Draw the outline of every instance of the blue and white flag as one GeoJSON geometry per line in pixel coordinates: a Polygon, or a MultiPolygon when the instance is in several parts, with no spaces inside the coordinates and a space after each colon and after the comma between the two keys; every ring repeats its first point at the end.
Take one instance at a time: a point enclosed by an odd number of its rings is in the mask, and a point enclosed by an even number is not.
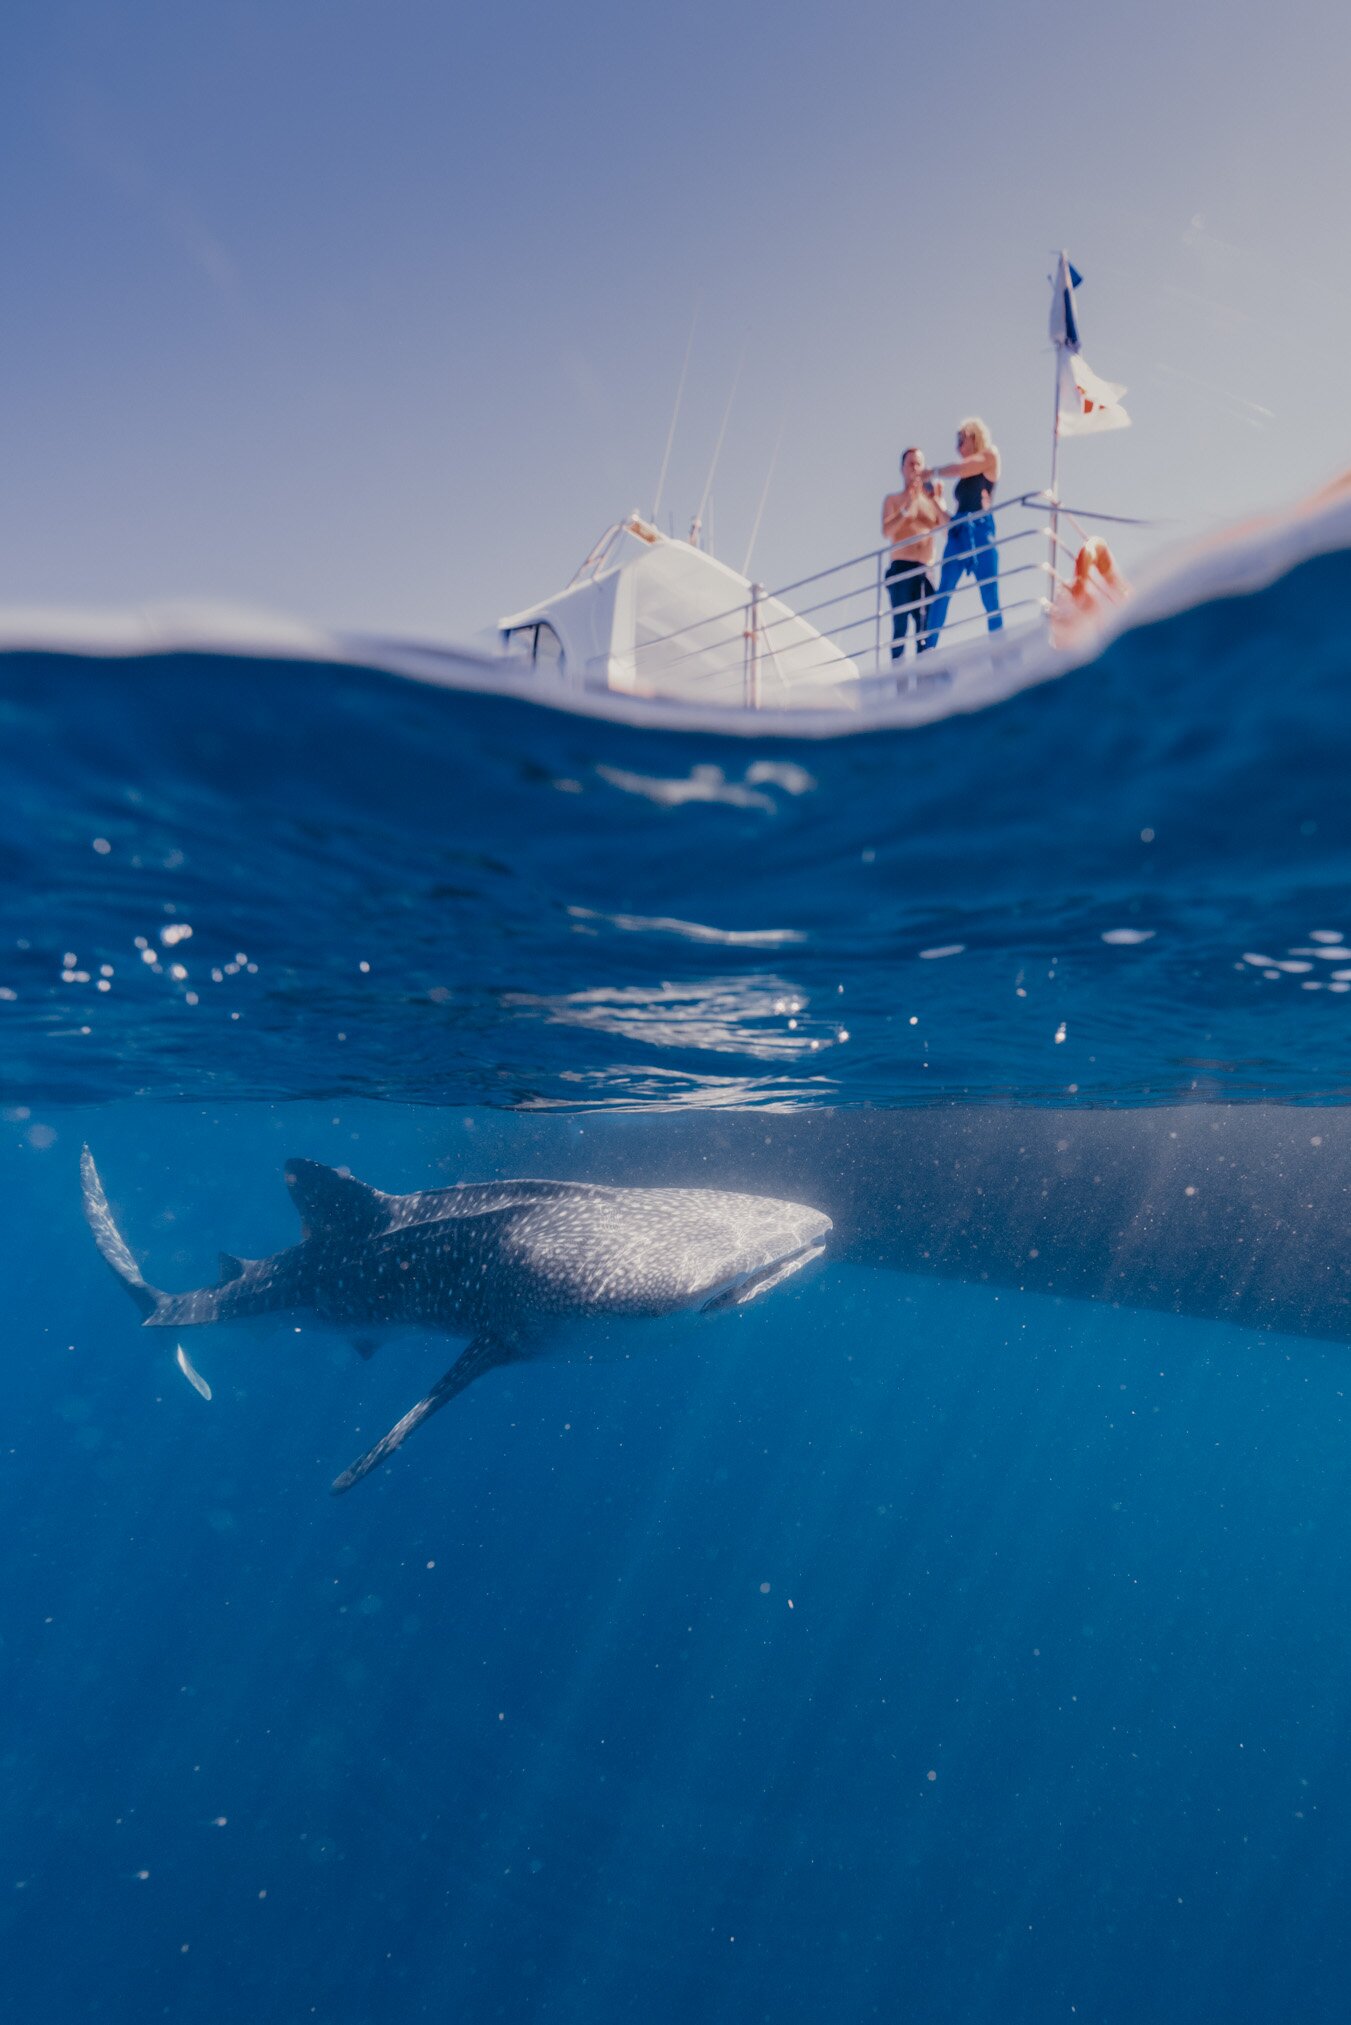
{"type": "Polygon", "coordinates": [[[1083,435],[1130,427],[1130,418],[1121,403],[1127,388],[1101,379],[1088,365],[1081,352],[1074,291],[1083,281],[1062,251],[1054,280],[1049,331],[1057,350],[1057,430],[1060,435],[1083,435]]]}
{"type": "Polygon", "coordinates": [[[1082,283],[1083,278],[1069,262],[1063,251],[1059,256],[1057,273],[1053,280],[1049,334],[1052,342],[1073,352],[1079,349],[1079,338],[1074,298],[1074,289],[1082,283]]]}

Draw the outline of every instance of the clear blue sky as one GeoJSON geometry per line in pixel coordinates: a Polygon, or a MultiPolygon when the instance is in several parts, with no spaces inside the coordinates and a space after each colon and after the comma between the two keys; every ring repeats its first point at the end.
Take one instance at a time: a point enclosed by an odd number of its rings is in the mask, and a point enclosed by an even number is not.
{"type": "Polygon", "coordinates": [[[974,407],[994,425],[1011,486],[1044,482],[1051,397],[1044,277],[1061,242],[1088,277],[1080,302],[1086,356],[1101,375],[1129,382],[1132,432],[1067,446],[1062,488],[1071,500],[1203,526],[1294,493],[1351,460],[1351,297],[1346,218],[1351,12],[1328,4],[1145,0],[1118,5],[908,4],[518,7],[374,0],[14,0],[1,43],[0,604],[121,604],[205,596],[326,621],[453,638],[560,584],[608,519],[651,501],[692,311],[700,303],[695,353],[667,496],[682,528],[697,500],[739,356],[747,357],[715,493],[715,543],[738,566],[777,435],[784,438],[755,561],[771,583],[875,543],[878,504],[905,441],[945,455],[956,417],[974,407]]]}

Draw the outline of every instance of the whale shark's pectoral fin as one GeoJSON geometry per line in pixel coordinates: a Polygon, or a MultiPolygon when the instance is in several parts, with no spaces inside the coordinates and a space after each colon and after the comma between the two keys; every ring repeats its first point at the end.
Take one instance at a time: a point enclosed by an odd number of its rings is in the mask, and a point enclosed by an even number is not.
{"type": "Polygon", "coordinates": [[[475,1338],[428,1394],[409,1410],[378,1442],[337,1477],[330,1488],[335,1496],[344,1493],[397,1449],[414,1430],[478,1377],[496,1365],[510,1361],[513,1354],[510,1347],[490,1337],[475,1338]]]}
{"type": "Polygon", "coordinates": [[[390,1220],[389,1199],[384,1193],[347,1174],[314,1161],[298,1158],[286,1161],[285,1180],[302,1223],[304,1237],[341,1237],[355,1241],[370,1237],[387,1228],[390,1220]]]}

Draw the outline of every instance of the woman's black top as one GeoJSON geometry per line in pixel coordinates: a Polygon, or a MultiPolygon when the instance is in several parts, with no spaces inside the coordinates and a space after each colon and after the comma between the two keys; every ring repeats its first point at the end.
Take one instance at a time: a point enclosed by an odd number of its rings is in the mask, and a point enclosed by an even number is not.
{"type": "Polygon", "coordinates": [[[986,512],[993,493],[993,481],[983,473],[974,473],[958,479],[954,488],[954,504],[958,516],[986,512]]]}

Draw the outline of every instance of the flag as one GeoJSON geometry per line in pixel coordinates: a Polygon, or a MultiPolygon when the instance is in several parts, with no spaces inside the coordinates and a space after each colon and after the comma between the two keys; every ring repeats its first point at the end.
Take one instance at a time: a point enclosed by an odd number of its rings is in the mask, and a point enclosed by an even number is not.
{"type": "Polygon", "coordinates": [[[1057,272],[1052,282],[1052,298],[1049,333],[1052,342],[1075,352],[1080,348],[1074,297],[1074,291],[1084,280],[1062,251],[1059,258],[1057,272]]]}
{"type": "Polygon", "coordinates": [[[1061,252],[1052,286],[1049,334],[1057,350],[1057,434],[1082,435],[1130,427],[1130,417],[1120,403],[1126,388],[1099,378],[1082,357],[1074,292],[1084,279],[1061,252]]]}
{"type": "Polygon", "coordinates": [[[1082,354],[1062,348],[1058,360],[1057,426],[1060,435],[1084,435],[1129,427],[1131,418],[1121,404],[1126,388],[1101,379],[1088,365],[1082,354]]]}

